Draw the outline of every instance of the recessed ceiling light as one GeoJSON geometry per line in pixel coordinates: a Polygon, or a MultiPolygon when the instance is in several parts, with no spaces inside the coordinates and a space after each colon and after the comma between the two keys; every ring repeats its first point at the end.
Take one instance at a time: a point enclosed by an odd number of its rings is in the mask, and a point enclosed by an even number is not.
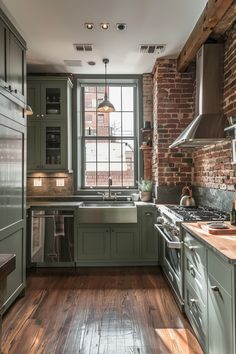
{"type": "Polygon", "coordinates": [[[94,24],[92,23],[85,23],[84,25],[86,29],[91,30],[95,29],[94,28],[94,24]]]}
{"type": "Polygon", "coordinates": [[[127,26],[126,23],[117,23],[116,26],[117,30],[121,31],[126,30],[127,26]]]}
{"type": "Polygon", "coordinates": [[[101,29],[106,30],[109,28],[109,23],[101,23],[100,26],[101,29]]]}
{"type": "Polygon", "coordinates": [[[96,62],[94,61],[88,61],[87,64],[91,66],[97,65],[96,64],[96,62]]]}

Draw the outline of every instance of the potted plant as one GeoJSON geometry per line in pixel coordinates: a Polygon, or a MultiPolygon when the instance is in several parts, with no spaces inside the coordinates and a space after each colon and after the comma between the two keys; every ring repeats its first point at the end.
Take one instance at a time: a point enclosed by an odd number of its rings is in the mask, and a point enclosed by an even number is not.
{"type": "Polygon", "coordinates": [[[151,180],[147,180],[141,179],[141,182],[138,182],[139,192],[141,201],[146,202],[147,202],[151,201],[152,197],[152,192],[153,182],[151,180]]]}

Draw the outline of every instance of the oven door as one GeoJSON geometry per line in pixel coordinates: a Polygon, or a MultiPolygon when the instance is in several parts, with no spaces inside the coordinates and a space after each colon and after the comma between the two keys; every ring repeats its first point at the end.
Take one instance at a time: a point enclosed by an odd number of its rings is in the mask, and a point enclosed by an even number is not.
{"type": "Polygon", "coordinates": [[[183,270],[183,242],[174,240],[173,241],[163,225],[159,224],[155,224],[155,228],[157,229],[160,236],[160,242],[162,246],[161,248],[162,256],[162,267],[165,274],[173,290],[177,297],[179,305],[183,306],[183,276],[182,278],[183,270]]]}

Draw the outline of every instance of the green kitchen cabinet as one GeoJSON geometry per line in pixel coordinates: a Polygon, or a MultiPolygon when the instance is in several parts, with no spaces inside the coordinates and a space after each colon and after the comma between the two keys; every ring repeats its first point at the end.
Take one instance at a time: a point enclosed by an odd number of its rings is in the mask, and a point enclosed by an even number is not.
{"type": "Polygon", "coordinates": [[[0,11],[0,76],[0,85],[7,93],[9,98],[14,100],[15,99],[25,103],[26,79],[26,59],[25,54],[26,50],[26,46],[25,42],[19,34],[11,24],[4,14],[0,8],[0,11]]]}
{"type": "Polygon", "coordinates": [[[236,354],[236,335],[235,330],[236,326],[235,305],[235,274],[235,265],[228,262],[221,257],[207,246],[207,244],[202,242],[189,232],[183,229],[184,245],[184,283],[185,305],[185,312],[203,349],[206,354],[236,354]]]}
{"type": "Polygon", "coordinates": [[[71,101],[72,87],[69,78],[62,78],[51,80],[43,77],[37,78],[34,77],[29,79],[28,92],[29,103],[34,113],[28,120],[28,142],[27,146],[28,156],[28,172],[41,171],[53,172],[56,171],[71,171],[72,167],[72,132],[71,101]]]}
{"type": "Polygon", "coordinates": [[[140,254],[142,259],[146,259],[148,260],[158,262],[158,238],[154,226],[156,222],[157,216],[157,210],[155,205],[151,205],[149,206],[142,206],[138,207],[138,215],[140,234],[140,254]]]}
{"type": "Polygon", "coordinates": [[[78,237],[77,246],[78,262],[88,261],[90,265],[97,263],[115,264],[125,262],[131,263],[139,258],[139,239],[138,235],[137,224],[121,224],[117,225],[107,224],[94,224],[94,226],[83,224],[78,224],[78,237]]]}
{"type": "Polygon", "coordinates": [[[139,257],[139,241],[138,237],[137,226],[123,225],[125,226],[114,226],[110,228],[111,236],[111,255],[112,259],[117,260],[125,260],[130,261],[133,259],[138,259],[139,257]]]}
{"type": "Polygon", "coordinates": [[[227,264],[218,258],[214,253],[209,250],[208,253],[208,337],[209,339],[208,354],[235,354],[235,301],[235,292],[234,285],[233,266],[227,264]],[[231,293],[234,289],[234,295],[231,293]]]}
{"type": "Polygon", "coordinates": [[[79,226],[78,233],[78,260],[89,260],[93,261],[102,260],[106,260],[110,259],[111,255],[110,246],[111,246],[110,241],[110,228],[98,225],[95,227],[83,226],[79,226]]]}
{"type": "Polygon", "coordinates": [[[27,95],[28,99],[28,103],[31,107],[33,111],[33,115],[29,116],[29,121],[38,120],[50,120],[65,121],[70,118],[72,106],[71,105],[72,98],[71,97],[72,84],[70,79],[68,77],[64,77],[56,76],[58,77],[29,76],[28,80],[27,95]]]}

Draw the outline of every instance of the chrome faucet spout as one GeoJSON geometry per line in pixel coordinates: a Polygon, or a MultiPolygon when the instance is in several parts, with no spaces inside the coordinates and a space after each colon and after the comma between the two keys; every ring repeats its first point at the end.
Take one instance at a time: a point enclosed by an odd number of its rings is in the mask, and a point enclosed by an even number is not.
{"type": "Polygon", "coordinates": [[[111,190],[112,182],[112,178],[110,175],[108,178],[108,196],[110,200],[111,198],[111,190]]]}

